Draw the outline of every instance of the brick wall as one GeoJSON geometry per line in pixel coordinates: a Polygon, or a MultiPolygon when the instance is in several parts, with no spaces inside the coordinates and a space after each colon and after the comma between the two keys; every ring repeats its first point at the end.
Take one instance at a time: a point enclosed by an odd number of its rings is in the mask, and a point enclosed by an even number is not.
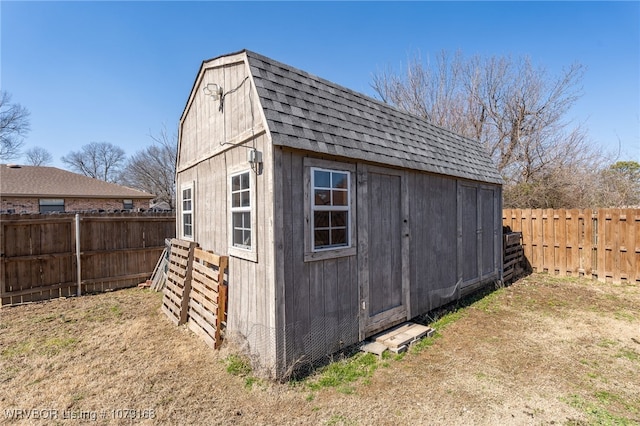
{"type": "MultiPolygon", "coordinates": [[[[116,210],[121,210],[124,208],[123,199],[87,199],[65,198],[65,211],[68,212],[98,210],[103,210],[107,211],[116,210]]],[[[16,213],[39,213],[39,198],[30,198],[2,197],[0,205],[0,211],[12,211],[16,213]]],[[[149,209],[150,201],[145,199],[132,199],[134,210],[143,209],[149,209]]]]}

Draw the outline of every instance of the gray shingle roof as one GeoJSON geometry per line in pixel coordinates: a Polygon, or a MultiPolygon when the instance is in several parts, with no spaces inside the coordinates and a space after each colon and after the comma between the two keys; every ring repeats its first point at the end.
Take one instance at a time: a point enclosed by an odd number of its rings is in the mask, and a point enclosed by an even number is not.
{"type": "Polygon", "coordinates": [[[284,146],[430,172],[481,181],[501,184],[502,180],[489,155],[479,142],[466,138],[376,100],[305,72],[250,51],[245,51],[274,145],[284,146]]]}
{"type": "Polygon", "coordinates": [[[21,166],[17,168],[9,167],[5,164],[0,164],[0,195],[5,196],[34,197],[63,198],[112,198],[135,199],[151,199],[155,197],[145,192],[92,178],[53,167],[37,166],[21,166]]]}

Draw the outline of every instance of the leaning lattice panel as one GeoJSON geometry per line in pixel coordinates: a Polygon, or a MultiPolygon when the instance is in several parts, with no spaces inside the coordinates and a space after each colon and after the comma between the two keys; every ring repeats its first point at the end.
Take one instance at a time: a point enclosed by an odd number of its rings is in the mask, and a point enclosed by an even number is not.
{"type": "Polygon", "coordinates": [[[225,256],[221,256],[196,248],[192,265],[191,290],[190,295],[188,317],[188,325],[191,330],[198,335],[211,347],[215,349],[219,348],[222,340],[221,335],[222,326],[226,319],[227,286],[225,282],[225,272],[229,259],[225,256]]]}
{"type": "Polygon", "coordinates": [[[171,246],[168,271],[166,283],[163,293],[164,293],[162,307],[163,312],[177,325],[181,325],[187,322],[189,296],[191,284],[191,274],[194,249],[198,243],[185,241],[177,239],[172,239],[171,246]]]}

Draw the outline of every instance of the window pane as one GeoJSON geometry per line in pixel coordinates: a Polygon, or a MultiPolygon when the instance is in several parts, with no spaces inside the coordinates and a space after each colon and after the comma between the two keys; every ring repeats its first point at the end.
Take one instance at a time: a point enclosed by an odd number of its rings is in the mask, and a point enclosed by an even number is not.
{"type": "Polygon", "coordinates": [[[250,185],[249,180],[249,173],[247,172],[240,175],[241,181],[241,189],[249,189],[250,185]]]}
{"type": "Polygon", "coordinates": [[[242,229],[234,229],[233,234],[233,245],[242,245],[242,237],[243,233],[242,229]]]}
{"type": "Polygon", "coordinates": [[[192,226],[189,224],[184,224],[183,227],[183,235],[186,236],[192,236],[192,226]]]}
{"type": "Polygon", "coordinates": [[[183,214],[183,223],[186,224],[190,225],[192,222],[192,215],[190,214],[183,214]]]}
{"type": "Polygon", "coordinates": [[[334,173],[336,172],[332,173],[332,188],[341,188],[346,189],[347,187],[347,174],[343,173],[334,173]]]}
{"type": "Polygon", "coordinates": [[[251,216],[250,212],[244,212],[246,213],[242,213],[243,219],[243,227],[246,228],[251,228],[251,216]]]}
{"type": "Polygon", "coordinates": [[[243,241],[242,243],[244,246],[251,247],[251,232],[249,229],[245,229],[244,231],[243,229],[243,241]]]}
{"type": "Polygon", "coordinates": [[[330,176],[331,176],[330,172],[315,170],[314,173],[314,184],[317,189],[317,187],[330,188],[330,176]]]}
{"type": "Polygon", "coordinates": [[[346,245],[347,243],[346,233],[345,229],[332,229],[331,232],[331,244],[334,245],[346,245]]]}
{"type": "Polygon", "coordinates": [[[183,189],[183,200],[190,200],[191,198],[191,189],[189,188],[187,189],[183,189]]]}
{"type": "Polygon", "coordinates": [[[331,204],[330,195],[331,190],[319,190],[317,189],[313,192],[315,192],[315,205],[329,205],[331,204]]]}
{"type": "Polygon", "coordinates": [[[314,212],[314,227],[317,228],[328,228],[329,226],[329,212],[325,212],[318,211],[314,212]]]}
{"type": "Polygon", "coordinates": [[[189,200],[184,200],[183,203],[183,210],[191,211],[191,201],[189,200]]]}
{"type": "Polygon", "coordinates": [[[235,193],[233,194],[232,195],[232,207],[240,207],[240,193],[235,193]]]}
{"type": "Polygon", "coordinates": [[[237,191],[241,189],[240,184],[240,176],[238,175],[232,177],[232,191],[237,191]]]}
{"type": "Polygon", "coordinates": [[[314,233],[314,245],[315,247],[319,247],[326,246],[330,244],[329,239],[329,231],[327,230],[315,230],[314,233]]]}
{"type": "Polygon", "coordinates": [[[64,199],[39,199],[39,205],[42,206],[64,206],[64,199]]]}
{"type": "Polygon", "coordinates": [[[332,228],[337,227],[343,227],[347,226],[347,212],[340,211],[342,212],[331,212],[331,226],[332,228]]]}
{"type": "Polygon", "coordinates": [[[241,203],[242,207],[250,207],[250,191],[244,191],[240,193],[241,197],[241,203]]]}
{"type": "Polygon", "coordinates": [[[39,208],[40,213],[61,212],[65,212],[64,205],[41,205],[39,208]]]}
{"type": "Polygon", "coordinates": [[[234,213],[233,212],[232,217],[233,228],[241,228],[242,226],[242,214],[240,213],[234,213]]]}
{"type": "Polygon", "coordinates": [[[333,201],[332,205],[340,206],[344,206],[348,205],[348,192],[346,191],[335,190],[331,192],[333,196],[333,201]]]}

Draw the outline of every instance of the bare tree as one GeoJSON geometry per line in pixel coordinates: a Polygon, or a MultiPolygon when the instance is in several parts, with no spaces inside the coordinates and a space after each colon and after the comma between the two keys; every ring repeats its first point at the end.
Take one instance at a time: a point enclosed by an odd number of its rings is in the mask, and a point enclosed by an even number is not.
{"type": "Polygon", "coordinates": [[[382,100],[484,144],[506,182],[505,191],[505,206],[540,207],[568,203],[583,204],[588,197],[577,201],[574,190],[576,173],[582,168],[591,167],[599,158],[599,150],[591,144],[583,128],[567,120],[567,113],[579,98],[584,70],[580,64],[573,64],[558,76],[550,76],[544,68],[534,66],[529,58],[514,60],[509,57],[482,58],[478,56],[466,59],[459,52],[452,56],[442,51],[433,63],[423,61],[418,57],[408,62],[406,73],[398,74],[388,70],[373,76],[372,86],[382,100]]]}
{"type": "Polygon", "coordinates": [[[69,166],[72,170],[90,177],[110,182],[118,182],[120,179],[120,173],[125,161],[126,157],[124,150],[118,146],[105,142],[92,142],[81,147],[80,151],[73,151],[61,158],[62,162],[69,166]]]}
{"type": "Polygon", "coordinates": [[[51,153],[44,148],[40,147],[34,147],[29,149],[25,152],[26,164],[34,166],[44,166],[50,164],[53,160],[51,153]]]}
{"type": "Polygon", "coordinates": [[[30,129],[29,112],[26,108],[16,103],[11,103],[11,95],[5,91],[0,91],[0,160],[7,161],[20,157],[20,151],[24,143],[24,138],[30,129]]]}
{"type": "Polygon", "coordinates": [[[640,164],[635,161],[618,161],[607,168],[601,171],[601,181],[599,187],[598,204],[603,207],[619,207],[623,208],[640,206],[640,164]]]}
{"type": "Polygon", "coordinates": [[[175,181],[177,146],[177,136],[169,134],[164,127],[157,135],[150,135],[153,143],[135,154],[129,159],[122,173],[122,182],[131,187],[156,195],[156,202],[165,201],[173,210],[175,206],[175,181]]]}

